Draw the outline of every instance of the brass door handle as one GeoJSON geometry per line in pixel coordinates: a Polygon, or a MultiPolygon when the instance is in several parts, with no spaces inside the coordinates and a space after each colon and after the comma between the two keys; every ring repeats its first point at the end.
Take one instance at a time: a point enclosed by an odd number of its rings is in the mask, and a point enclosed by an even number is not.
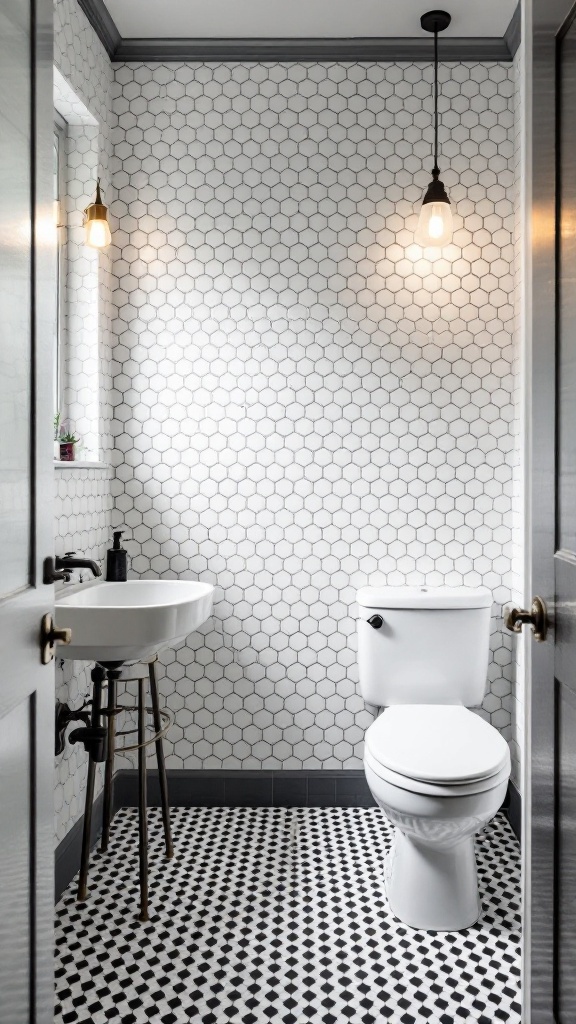
{"type": "Polygon", "coordinates": [[[42,618],[41,623],[40,636],[41,658],[42,664],[49,664],[54,657],[56,643],[70,644],[72,637],[72,632],[70,628],[60,628],[56,626],[52,618],[51,614],[47,613],[42,618]]]}
{"type": "Polygon", "coordinates": [[[536,595],[533,599],[530,611],[508,606],[504,611],[504,623],[507,629],[515,633],[520,633],[524,624],[530,624],[532,627],[532,632],[534,637],[537,642],[543,642],[546,638],[548,627],[548,616],[546,604],[542,598],[536,595]]]}

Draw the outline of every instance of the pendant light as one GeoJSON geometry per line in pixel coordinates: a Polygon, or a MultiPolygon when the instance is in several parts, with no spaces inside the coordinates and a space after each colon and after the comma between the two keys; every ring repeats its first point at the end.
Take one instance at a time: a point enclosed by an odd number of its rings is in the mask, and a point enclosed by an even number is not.
{"type": "Polygon", "coordinates": [[[89,205],[84,211],[85,217],[84,225],[85,233],[85,245],[95,248],[102,249],[111,243],[111,234],[108,219],[108,209],[102,202],[100,187],[100,179],[97,179],[97,185],[95,202],[89,205]]]}
{"type": "Polygon", "coordinates": [[[443,183],[439,180],[438,153],[438,33],[445,30],[451,22],[451,16],[443,11],[431,11],[421,16],[421,25],[424,30],[434,34],[434,166],[432,172],[432,179],[424,197],[414,240],[423,247],[441,247],[451,243],[453,230],[450,202],[443,183]]]}

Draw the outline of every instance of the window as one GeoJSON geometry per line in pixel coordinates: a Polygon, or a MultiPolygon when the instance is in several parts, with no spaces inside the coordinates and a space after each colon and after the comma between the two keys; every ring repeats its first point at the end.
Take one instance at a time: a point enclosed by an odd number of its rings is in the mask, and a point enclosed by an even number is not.
{"type": "Polygon", "coordinates": [[[55,220],[57,228],[56,312],[54,348],[54,411],[55,415],[62,410],[63,393],[64,353],[66,266],[65,198],[66,142],[66,121],[55,111],[53,142],[53,194],[55,210],[55,220]]]}
{"type": "Polygon", "coordinates": [[[54,406],[71,431],[81,439],[75,455],[84,461],[97,461],[100,453],[100,395],[101,353],[98,332],[103,331],[108,342],[99,290],[101,259],[107,270],[109,257],[85,245],[84,211],[94,200],[102,148],[101,126],[55,67],[54,69],[53,168],[53,195],[59,201],[58,262],[57,291],[58,311],[54,352],[54,406]]]}

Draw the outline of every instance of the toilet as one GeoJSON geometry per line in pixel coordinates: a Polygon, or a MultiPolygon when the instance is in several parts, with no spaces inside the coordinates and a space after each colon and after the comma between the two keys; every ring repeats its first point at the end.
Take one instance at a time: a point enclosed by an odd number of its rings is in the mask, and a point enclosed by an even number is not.
{"type": "Polygon", "coordinates": [[[510,771],[509,746],[498,731],[469,709],[480,705],[486,692],[492,595],[486,588],[446,587],[364,587],[358,591],[358,646],[360,691],[367,702],[385,709],[366,731],[364,761],[367,782],[374,798],[395,828],[394,841],[384,866],[387,897],[391,912],[403,923],[415,929],[446,931],[462,930],[476,922],[481,914],[473,836],[491,820],[504,802],[510,771]]]}

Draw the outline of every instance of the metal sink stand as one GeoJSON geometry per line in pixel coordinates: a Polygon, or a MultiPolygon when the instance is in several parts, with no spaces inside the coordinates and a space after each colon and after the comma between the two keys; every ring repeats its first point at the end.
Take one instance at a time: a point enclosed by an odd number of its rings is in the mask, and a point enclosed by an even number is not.
{"type": "MultiPolygon", "coordinates": [[[[142,922],[149,921],[148,875],[147,782],[146,749],[154,743],[158,770],[166,855],[169,860],[174,854],[171,834],[167,779],[163,746],[163,738],[171,724],[172,719],[168,712],[160,709],[155,669],[157,655],[140,664],[148,668],[147,678],[141,668],[134,676],[122,676],[122,666],[96,666],[92,672],[93,694],[91,705],[91,716],[94,723],[100,720],[100,716],[107,718],[107,738],[104,783],[102,829],[100,852],[107,853],[112,819],[112,791],[115,754],[138,750],[139,867],[140,903],[138,919],[142,922]],[[117,687],[119,683],[138,683],[136,706],[117,703],[117,687]],[[137,711],[137,727],[118,731],[116,727],[117,715],[127,711],[137,711]],[[137,743],[117,745],[117,738],[137,733],[137,743]],[[147,717],[151,714],[154,732],[147,736],[147,717]],[[102,705],[102,688],[107,688],[107,703],[104,709],[102,705]],[[146,705],[146,682],[148,678],[151,706],[146,705]]],[[[88,894],[88,878],[96,761],[89,750],[89,755],[81,864],[77,896],[77,902],[85,902],[88,894]]]]}

